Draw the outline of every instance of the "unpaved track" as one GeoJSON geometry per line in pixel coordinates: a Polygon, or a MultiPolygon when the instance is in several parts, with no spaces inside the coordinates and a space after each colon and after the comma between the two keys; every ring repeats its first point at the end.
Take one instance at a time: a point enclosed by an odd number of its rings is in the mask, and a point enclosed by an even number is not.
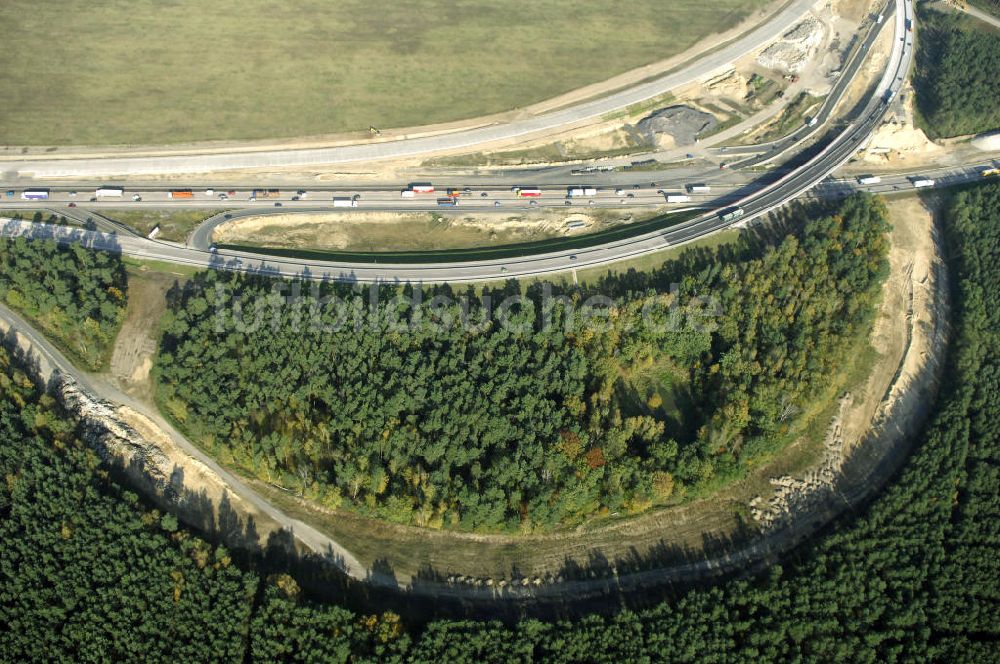
{"type": "Polygon", "coordinates": [[[365,578],[367,570],[345,549],[336,542],[307,525],[288,517],[262,498],[239,479],[220,466],[217,462],[188,441],[156,412],[111,385],[104,377],[87,374],[78,370],[51,344],[22,318],[4,305],[0,305],[0,332],[7,336],[13,328],[21,348],[29,350],[33,359],[37,359],[41,379],[47,382],[61,374],[75,378],[82,390],[93,397],[117,406],[123,406],[140,415],[170,439],[177,448],[219,477],[230,490],[257,510],[293,533],[296,539],[311,550],[328,558],[331,562],[354,578],[365,578]]]}

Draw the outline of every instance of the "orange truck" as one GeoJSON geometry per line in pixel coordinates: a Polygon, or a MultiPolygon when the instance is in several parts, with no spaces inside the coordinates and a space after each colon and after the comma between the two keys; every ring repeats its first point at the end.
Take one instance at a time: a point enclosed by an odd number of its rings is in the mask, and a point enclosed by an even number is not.
{"type": "Polygon", "coordinates": [[[171,199],[189,199],[193,198],[193,194],[192,190],[172,190],[168,192],[168,197],[171,199]]]}

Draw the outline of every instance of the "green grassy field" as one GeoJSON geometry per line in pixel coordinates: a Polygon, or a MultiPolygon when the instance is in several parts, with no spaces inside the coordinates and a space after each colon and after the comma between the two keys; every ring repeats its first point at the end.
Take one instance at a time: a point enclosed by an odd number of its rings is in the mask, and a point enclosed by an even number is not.
{"type": "Polygon", "coordinates": [[[706,35],[723,31],[774,0],[676,0],[668,5],[652,0],[581,2],[562,0],[527,5],[509,0],[485,0],[401,2],[389,0],[304,0],[283,4],[260,0],[161,0],[109,0],[100,4],[75,0],[6,0],[0,4],[0,23],[4,28],[4,65],[0,69],[0,144],[23,145],[176,143],[196,140],[289,137],[425,124],[467,118],[524,106],[681,52],[706,35]]]}
{"type": "Polygon", "coordinates": [[[155,226],[160,225],[159,239],[181,242],[185,241],[190,234],[202,221],[222,211],[211,209],[183,209],[166,211],[162,210],[111,210],[107,212],[106,216],[129,226],[144,234],[148,234],[155,226]]]}

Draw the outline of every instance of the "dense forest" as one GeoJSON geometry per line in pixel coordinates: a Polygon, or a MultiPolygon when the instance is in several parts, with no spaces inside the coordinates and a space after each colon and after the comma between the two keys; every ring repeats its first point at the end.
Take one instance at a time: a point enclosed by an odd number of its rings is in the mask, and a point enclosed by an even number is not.
{"type": "Polygon", "coordinates": [[[71,422],[0,354],[0,559],[0,660],[9,661],[140,659],[147,661],[473,662],[830,661],[995,661],[1000,634],[1000,572],[995,561],[1000,519],[1000,183],[985,184],[955,195],[945,217],[955,296],[954,336],[944,388],[920,443],[895,480],[867,508],[836,523],[831,533],[795,552],[784,564],[754,578],[694,589],[653,609],[553,623],[527,619],[513,626],[468,620],[403,625],[394,615],[360,616],[340,607],[314,604],[287,575],[268,576],[238,569],[224,549],[209,546],[110,481],[96,459],[74,439],[71,422]]]}
{"type": "Polygon", "coordinates": [[[0,543],[0,661],[132,661],[153,662],[244,661],[252,621],[256,634],[254,649],[272,655],[289,652],[285,637],[267,624],[295,625],[303,634],[339,642],[324,642],[323,655],[343,662],[348,652],[378,658],[390,641],[403,647],[408,641],[396,618],[357,616],[343,610],[325,609],[307,622],[295,618],[303,612],[290,606],[299,596],[295,581],[287,577],[260,578],[255,572],[238,568],[226,548],[213,546],[179,526],[176,518],[145,506],[137,495],[119,486],[101,465],[97,455],[77,439],[73,420],[50,397],[39,392],[4,348],[0,352],[0,543]]]}
{"type": "Polygon", "coordinates": [[[966,27],[966,19],[925,9],[920,12],[920,32],[918,39],[916,74],[914,80],[917,110],[923,119],[923,127],[930,138],[958,136],[1000,129],[1000,34],[966,27]]]}
{"type": "Polygon", "coordinates": [[[294,301],[273,294],[274,280],[212,271],[200,275],[172,299],[157,367],[161,402],[167,412],[224,461],[333,507],[344,503],[391,520],[434,527],[527,530],[572,524],[594,514],[641,512],[654,504],[680,500],[741,476],[748,464],[774,452],[794,435],[795,418],[828,383],[869,323],[887,267],[886,213],[880,201],[859,195],[756,254],[712,262],[670,284],[677,267],[669,264],[645,282],[605,280],[597,289],[576,288],[548,298],[549,286],[537,286],[521,296],[518,283],[483,293],[431,287],[416,306],[412,287],[383,287],[375,297],[363,289],[329,284],[313,294],[305,283],[279,283],[284,295],[300,292],[294,301]]]}
{"type": "Polygon", "coordinates": [[[97,370],[104,364],[124,317],[127,293],[126,273],[120,256],[108,252],[92,251],[77,245],[61,246],[51,241],[0,238],[0,299],[13,309],[28,317],[86,369],[97,370]]]}

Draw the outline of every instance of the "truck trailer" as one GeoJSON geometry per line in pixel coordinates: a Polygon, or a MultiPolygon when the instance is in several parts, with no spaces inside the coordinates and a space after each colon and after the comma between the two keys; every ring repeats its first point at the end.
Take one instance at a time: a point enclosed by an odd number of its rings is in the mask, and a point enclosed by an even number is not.
{"type": "Polygon", "coordinates": [[[858,183],[862,185],[869,185],[878,184],[881,182],[881,178],[878,176],[868,175],[857,177],[858,183]]]}
{"type": "Polygon", "coordinates": [[[192,199],[194,195],[192,190],[186,189],[188,190],[172,190],[168,192],[168,198],[173,199],[192,199]]]}
{"type": "Polygon", "coordinates": [[[689,193],[707,193],[711,191],[711,187],[706,184],[697,183],[699,184],[690,184],[686,185],[686,188],[689,193]]]}
{"type": "Polygon", "coordinates": [[[274,189],[253,189],[251,196],[254,199],[276,199],[280,197],[280,190],[274,189]]]}
{"type": "Polygon", "coordinates": [[[540,197],[542,193],[541,189],[537,188],[519,187],[512,188],[512,192],[516,194],[516,196],[520,198],[529,197],[540,197]]]}
{"type": "Polygon", "coordinates": [[[21,197],[22,200],[45,200],[49,198],[50,189],[28,189],[22,192],[21,197]]]}
{"type": "Polygon", "coordinates": [[[682,194],[666,194],[665,197],[667,203],[685,203],[690,201],[690,197],[686,195],[682,194]]]}
{"type": "Polygon", "coordinates": [[[597,189],[593,187],[572,187],[567,189],[567,197],[588,197],[597,195],[597,189]]]}
{"type": "Polygon", "coordinates": [[[411,183],[408,189],[417,194],[427,194],[435,192],[435,188],[432,183],[426,182],[428,183],[411,183]]]}
{"type": "Polygon", "coordinates": [[[114,197],[121,198],[124,194],[124,187],[109,186],[96,189],[95,196],[98,198],[114,197]]]}
{"type": "Polygon", "coordinates": [[[338,197],[334,197],[332,200],[333,207],[338,208],[348,207],[353,208],[358,206],[358,202],[352,198],[338,197]]]}
{"type": "Polygon", "coordinates": [[[437,198],[437,205],[440,207],[454,207],[458,205],[458,199],[451,197],[437,198]]]}
{"type": "Polygon", "coordinates": [[[744,216],[745,212],[741,207],[733,207],[725,210],[720,213],[720,219],[724,222],[729,222],[734,221],[744,216]]]}
{"type": "Polygon", "coordinates": [[[918,188],[933,187],[935,184],[935,180],[931,179],[917,179],[912,182],[913,187],[918,188]]]}

